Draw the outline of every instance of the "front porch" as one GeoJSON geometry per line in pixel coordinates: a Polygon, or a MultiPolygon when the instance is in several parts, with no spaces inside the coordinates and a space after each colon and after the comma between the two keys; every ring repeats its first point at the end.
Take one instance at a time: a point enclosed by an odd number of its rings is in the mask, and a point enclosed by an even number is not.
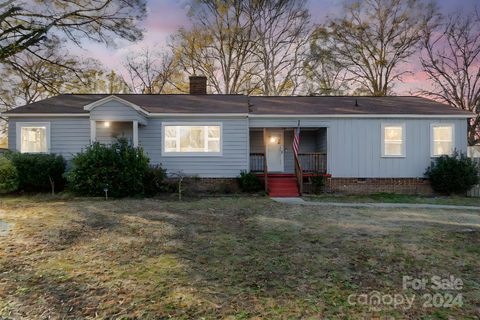
{"type": "Polygon", "coordinates": [[[262,177],[265,181],[266,191],[272,193],[272,188],[279,184],[284,188],[285,194],[291,195],[295,194],[292,189],[291,185],[286,189],[287,181],[296,181],[297,190],[296,193],[301,194],[311,185],[311,178],[315,176],[327,174],[327,128],[324,127],[320,128],[300,128],[300,139],[298,156],[296,156],[293,150],[294,128],[274,128],[250,129],[250,172],[256,173],[262,177]],[[281,179],[281,183],[277,182],[281,179]]]}

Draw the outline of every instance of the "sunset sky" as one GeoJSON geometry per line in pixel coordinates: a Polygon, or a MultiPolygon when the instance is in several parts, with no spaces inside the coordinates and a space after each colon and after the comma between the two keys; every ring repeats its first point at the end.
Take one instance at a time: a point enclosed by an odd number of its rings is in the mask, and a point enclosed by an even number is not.
{"type": "MultiPolygon", "coordinates": [[[[87,43],[83,49],[72,48],[76,53],[86,57],[92,57],[101,61],[108,69],[119,69],[120,59],[128,52],[146,46],[150,47],[155,46],[161,47],[166,45],[171,35],[180,27],[189,25],[189,20],[186,14],[188,0],[148,0],[148,18],[142,23],[145,30],[144,36],[144,40],[136,43],[132,43],[122,40],[116,42],[116,47],[106,47],[102,45],[87,43]]],[[[313,22],[320,23],[328,16],[334,16],[342,7],[343,0],[310,0],[309,5],[313,22]]],[[[425,85],[425,78],[419,69],[418,62],[418,58],[413,58],[412,65],[408,68],[414,70],[415,74],[405,77],[403,84],[398,84],[394,89],[397,94],[407,94],[412,91],[414,91],[425,85]]],[[[461,10],[467,12],[475,6],[479,4],[479,0],[436,0],[440,8],[445,13],[452,12],[456,10],[461,10]]]]}

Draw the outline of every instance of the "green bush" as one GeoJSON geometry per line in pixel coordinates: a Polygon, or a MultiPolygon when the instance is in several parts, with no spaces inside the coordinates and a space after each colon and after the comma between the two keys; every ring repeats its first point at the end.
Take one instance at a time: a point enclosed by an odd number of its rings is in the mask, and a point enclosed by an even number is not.
{"type": "Polygon", "coordinates": [[[13,163],[18,173],[19,183],[18,190],[29,192],[44,192],[49,191],[53,192],[63,190],[65,183],[64,174],[66,166],[66,161],[61,155],[49,154],[31,154],[14,152],[7,155],[7,156],[13,163]]]}
{"type": "Polygon", "coordinates": [[[120,197],[144,195],[144,180],[149,168],[149,160],[141,148],[135,148],[130,145],[126,139],[119,139],[117,142],[109,146],[98,143],[94,143],[84,151],[76,155],[72,161],[72,169],[68,175],[68,180],[69,188],[74,192],[78,194],[90,196],[105,196],[104,188],[108,188],[108,195],[114,197],[120,197]]]}
{"type": "Polygon", "coordinates": [[[263,187],[261,182],[257,175],[253,173],[241,172],[239,178],[238,176],[238,180],[240,187],[240,189],[244,192],[256,192],[261,191],[263,187]]]}
{"type": "Polygon", "coordinates": [[[158,166],[150,166],[146,172],[144,178],[144,191],[145,195],[150,196],[154,196],[161,192],[167,190],[167,187],[164,181],[166,177],[166,170],[157,165],[158,166]]]}
{"type": "Polygon", "coordinates": [[[473,186],[479,182],[478,169],[475,163],[469,158],[463,154],[459,154],[456,152],[451,156],[442,156],[436,159],[426,171],[425,175],[430,181],[433,188],[436,192],[448,194],[462,194],[468,191],[473,186]]]}
{"type": "Polygon", "coordinates": [[[10,193],[16,191],[18,188],[19,183],[18,174],[17,170],[12,161],[2,156],[0,159],[0,193],[10,193]]]}
{"type": "Polygon", "coordinates": [[[317,194],[322,193],[325,185],[325,176],[321,173],[317,173],[311,177],[311,180],[313,189],[313,193],[317,194]]]}

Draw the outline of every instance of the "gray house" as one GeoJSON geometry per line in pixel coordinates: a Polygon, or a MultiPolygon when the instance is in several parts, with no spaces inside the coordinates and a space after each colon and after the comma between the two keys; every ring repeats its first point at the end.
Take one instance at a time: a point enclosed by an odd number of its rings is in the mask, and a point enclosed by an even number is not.
{"type": "Polygon", "coordinates": [[[220,180],[235,178],[243,171],[257,172],[265,181],[270,194],[278,196],[292,196],[308,189],[310,177],[323,174],[329,175],[328,186],[332,191],[357,192],[388,191],[397,192],[429,192],[428,184],[422,176],[433,158],[455,151],[467,153],[467,122],[471,114],[434,101],[418,97],[252,97],[241,95],[206,95],[206,78],[192,76],[191,95],[145,95],[125,94],[119,95],[83,94],[61,95],[20,107],[2,114],[8,118],[8,148],[22,152],[40,152],[61,154],[68,160],[92,142],[110,143],[119,137],[126,137],[134,146],[141,146],[149,156],[152,164],[160,164],[170,172],[181,171],[187,175],[220,180]],[[300,140],[298,154],[293,151],[294,130],[300,128],[300,140]]]}

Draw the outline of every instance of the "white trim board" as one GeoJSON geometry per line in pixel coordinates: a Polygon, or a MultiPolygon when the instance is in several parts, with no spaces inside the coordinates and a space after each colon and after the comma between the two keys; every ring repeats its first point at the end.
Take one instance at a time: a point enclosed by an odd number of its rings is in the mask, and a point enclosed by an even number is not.
{"type": "Polygon", "coordinates": [[[111,101],[115,101],[126,105],[141,113],[145,114],[149,113],[146,111],[141,107],[137,105],[119,97],[114,95],[109,96],[101,99],[89,104],[84,106],[83,109],[87,111],[90,111],[99,106],[111,101]]]}
{"type": "Polygon", "coordinates": [[[384,158],[406,158],[406,126],[405,122],[382,122],[381,127],[381,157],[384,158]],[[390,126],[395,127],[400,127],[402,130],[402,144],[401,155],[386,155],[385,150],[385,128],[390,126]]]}
{"type": "MultiPolygon", "coordinates": [[[[317,119],[328,118],[332,119],[339,118],[357,118],[361,119],[368,118],[382,118],[386,119],[395,118],[406,118],[429,119],[468,119],[474,117],[474,115],[429,115],[407,114],[370,114],[366,115],[350,114],[333,114],[325,115],[311,114],[283,115],[265,114],[265,115],[241,113],[192,113],[150,113],[146,111],[142,111],[145,115],[158,118],[165,117],[196,117],[200,118],[233,117],[264,118],[272,118],[291,119],[293,120],[307,118],[319,118],[317,119]]],[[[0,115],[8,117],[90,117],[89,113],[26,113],[11,113],[5,112],[0,115]]]]}
{"type": "Polygon", "coordinates": [[[162,157],[223,157],[223,145],[224,141],[223,122],[162,122],[161,127],[161,153],[162,157]],[[165,152],[165,145],[166,141],[165,136],[165,126],[220,126],[220,152],[165,152]]]}
{"type": "Polygon", "coordinates": [[[248,113],[202,113],[204,114],[196,113],[150,113],[147,115],[154,117],[186,117],[195,117],[202,118],[209,117],[207,118],[224,117],[248,117],[248,113]]]}
{"type": "Polygon", "coordinates": [[[18,114],[12,113],[14,114],[10,114],[7,112],[3,113],[1,113],[2,116],[11,117],[46,117],[50,118],[55,117],[88,117],[91,115],[88,113],[70,113],[72,114],[66,113],[47,113],[49,114],[41,113],[24,113],[18,114]]]}
{"type": "MultiPolygon", "coordinates": [[[[49,154],[51,151],[51,123],[49,122],[18,122],[17,121],[15,131],[16,129],[16,142],[15,149],[19,152],[21,152],[21,128],[24,127],[46,127],[46,139],[47,137],[46,145],[47,149],[46,153],[49,154]]],[[[43,153],[45,152],[40,152],[43,153]]]]}
{"type": "Polygon", "coordinates": [[[474,117],[474,115],[435,115],[405,114],[327,114],[323,115],[313,114],[294,114],[290,115],[280,114],[250,114],[248,118],[291,118],[292,120],[302,118],[408,118],[431,119],[437,119],[442,118],[453,119],[464,118],[466,119],[474,117]]]}
{"type": "Polygon", "coordinates": [[[452,149],[450,154],[447,155],[452,155],[455,151],[456,150],[455,131],[455,125],[454,123],[450,123],[434,122],[435,123],[430,123],[430,157],[433,158],[437,158],[443,156],[441,155],[434,155],[434,140],[433,131],[435,127],[451,127],[452,131],[452,149]]]}

